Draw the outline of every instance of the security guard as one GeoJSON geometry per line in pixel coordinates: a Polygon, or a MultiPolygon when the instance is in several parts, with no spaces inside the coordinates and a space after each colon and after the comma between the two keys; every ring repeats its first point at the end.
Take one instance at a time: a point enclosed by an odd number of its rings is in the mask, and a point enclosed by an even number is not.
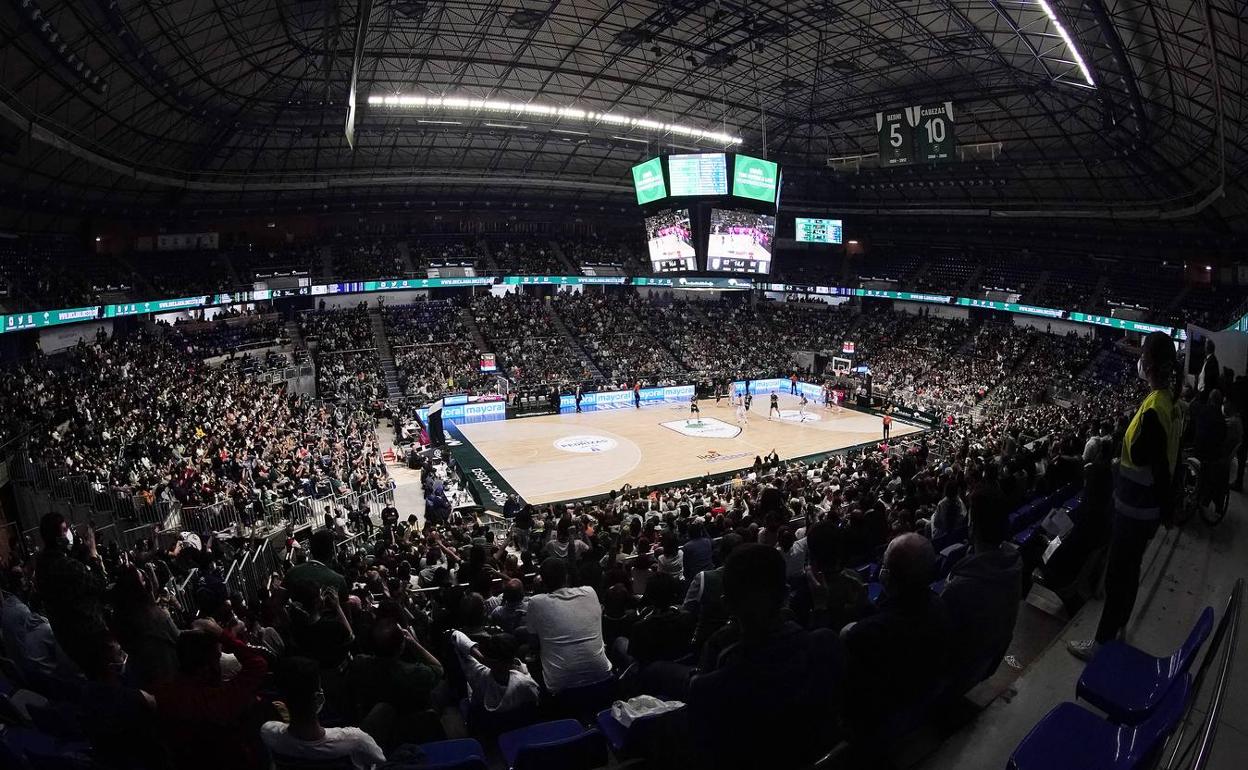
{"type": "Polygon", "coordinates": [[[1182,420],[1173,387],[1176,357],[1173,339],[1164,332],[1153,332],[1145,338],[1137,367],[1138,375],[1150,385],[1150,391],[1140,404],[1125,433],[1114,484],[1114,518],[1105,579],[1106,597],[1095,640],[1070,641],[1067,646],[1071,653],[1084,660],[1090,659],[1102,644],[1117,638],[1129,621],[1137,595],[1143,556],[1159,525],[1170,525],[1173,504],[1172,481],[1177,464],[1182,420]]]}

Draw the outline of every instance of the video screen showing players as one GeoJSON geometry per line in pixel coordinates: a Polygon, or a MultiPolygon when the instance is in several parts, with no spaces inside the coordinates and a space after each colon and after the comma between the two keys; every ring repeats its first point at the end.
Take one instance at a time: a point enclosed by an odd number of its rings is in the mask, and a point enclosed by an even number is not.
{"type": "Polygon", "coordinates": [[[668,272],[695,271],[697,267],[696,251],[693,242],[693,232],[688,208],[669,211],[664,211],[645,219],[649,254],[653,272],[658,273],[668,272]]]}
{"type": "Polygon", "coordinates": [[[747,211],[712,209],[708,250],[708,270],[754,274],[768,274],[770,270],[775,227],[775,216],[747,211]]]}

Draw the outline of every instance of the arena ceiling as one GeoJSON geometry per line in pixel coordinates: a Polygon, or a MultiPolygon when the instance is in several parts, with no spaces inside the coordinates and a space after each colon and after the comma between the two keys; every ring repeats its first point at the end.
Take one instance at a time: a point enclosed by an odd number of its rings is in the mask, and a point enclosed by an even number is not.
{"type": "Polygon", "coordinates": [[[421,112],[368,103],[370,98],[398,95],[500,100],[627,116],[739,137],[730,147],[785,163],[784,205],[837,209],[1139,219],[1197,216],[1201,224],[1238,229],[1245,217],[1244,173],[1248,164],[1244,72],[1248,3],[1243,0],[1048,0],[954,0],[808,0],[804,2],[379,0],[0,0],[0,195],[28,206],[134,213],[192,207],[317,207],[347,200],[563,199],[631,206],[629,167],[655,152],[723,148],[725,143],[655,130],[549,116],[449,109],[421,112]],[[960,158],[943,166],[878,167],[876,110],[949,101],[954,105],[960,158]],[[353,71],[359,73],[355,147],[343,135],[353,71]],[[363,8],[369,9],[360,47],[355,42],[363,8]]]}

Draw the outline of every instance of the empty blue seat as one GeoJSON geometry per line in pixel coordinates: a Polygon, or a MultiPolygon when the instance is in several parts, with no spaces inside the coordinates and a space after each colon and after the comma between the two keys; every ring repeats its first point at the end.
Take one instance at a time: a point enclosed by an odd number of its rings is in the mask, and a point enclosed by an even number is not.
{"type": "Polygon", "coordinates": [[[674,720],[683,718],[683,708],[658,714],[636,718],[627,728],[617,720],[612,713],[612,709],[605,709],[597,714],[596,722],[614,752],[621,755],[637,753],[643,749],[651,735],[661,740],[662,724],[674,720]]]}
{"type": "Polygon", "coordinates": [[[1018,746],[1008,761],[1007,770],[1134,770],[1145,767],[1182,719],[1190,690],[1190,677],[1185,674],[1178,678],[1149,718],[1137,725],[1115,725],[1070,701],[1060,704],[1042,718],[1018,746]]]}
{"type": "Polygon", "coordinates": [[[607,764],[607,746],[605,738],[599,730],[585,727],[575,720],[566,719],[542,723],[504,733],[498,738],[499,748],[510,770],[587,770],[607,764]]]}
{"type": "Polygon", "coordinates": [[[419,748],[424,755],[424,760],[419,766],[420,770],[485,770],[486,766],[484,749],[475,739],[454,739],[421,744],[419,748]]]}
{"type": "Polygon", "coordinates": [[[1105,644],[1085,668],[1077,686],[1077,696],[1105,712],[1112,721],[1124,724],[1136,724],[1146,718],[1160,703],[1176,679],[1189,671],[1195,657],[1211,632],[1214,624],[1214,609],[1206,607],[1182,645],[1167,657],[1155,657],[1122,642],[1112,641],[1105,644]]]}

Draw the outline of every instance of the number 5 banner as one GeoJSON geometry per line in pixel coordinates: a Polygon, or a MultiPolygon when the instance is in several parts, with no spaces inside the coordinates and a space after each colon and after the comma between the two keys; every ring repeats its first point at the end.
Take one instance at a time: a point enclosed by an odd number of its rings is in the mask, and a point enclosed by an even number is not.
{"type": "Polygon", "coordinates": [[[881,166],[891,166],[907,164],[915,160],[915,129],[919,121],[920,107],[907,107],[883,112],[877,112],[876,116],[877,130],[879,138],[879,151],[881,166]]]}

